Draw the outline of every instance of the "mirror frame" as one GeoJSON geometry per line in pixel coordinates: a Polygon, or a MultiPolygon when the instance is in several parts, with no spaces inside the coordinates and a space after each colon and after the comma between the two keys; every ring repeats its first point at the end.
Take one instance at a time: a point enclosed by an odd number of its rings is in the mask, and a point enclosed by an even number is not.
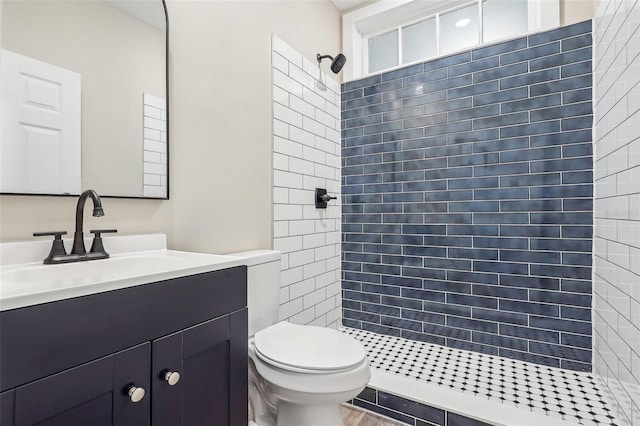
{"type": "MultiPolygon", "coordinates": [[[[166,110],[166,131],[167,133],[166,138],[167,150],[166,154],[167,158],[167,192],[166,197],[121,196],[115,195],[105,195],[99,194],[101,198],[141,199],[142,200],[170,200],[170,111],[170,95],[169,90],[170,88],[169,79],[169,21],[166,0],[161,0],[165,16],[165,88],[166,110]]],[[[81,194],[59,194],[37,193],[0,192],[0,195],[27,196],[42,196],[65,197],[71,197],[76,198],[81,194]]],[[[83,188],[82,191],[92,188],[83,188]]]]}

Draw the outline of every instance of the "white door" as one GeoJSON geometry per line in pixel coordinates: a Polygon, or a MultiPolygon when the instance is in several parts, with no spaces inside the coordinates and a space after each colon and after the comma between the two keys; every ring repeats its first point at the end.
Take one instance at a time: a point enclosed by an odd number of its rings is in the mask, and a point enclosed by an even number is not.
{"type": "Polygon", "coordinates": [[[2,49],[0,55],[0,192],[21,193],[79,194],[81,189],[81,74],[2,49]]]}

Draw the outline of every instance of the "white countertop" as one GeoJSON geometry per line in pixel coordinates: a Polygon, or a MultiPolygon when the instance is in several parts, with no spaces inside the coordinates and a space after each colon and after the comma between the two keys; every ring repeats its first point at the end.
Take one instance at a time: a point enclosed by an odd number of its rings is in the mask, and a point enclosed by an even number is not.
{"type": "MultiPolygon", "coordinates": [[[[132,236],[103,236],[104,247],[112,256],[108,259],[51,265],[44,265],[42,261],[47,255],[52,244],[51,240],[4,243],[0,243],[0,311],[7,310],[140,285],[185,276],[218,270],[247,264],[247,260],[237,256],[205,254],[168,250],[166,246],[166,236],[162,234],[151,234],[132,236]]],[[[86,238],[85,247],[90,247],[92,238],[86,238]]],[[[71,245],[71,241],[67,238],[64,243],[68,249],[71,245]]]]}

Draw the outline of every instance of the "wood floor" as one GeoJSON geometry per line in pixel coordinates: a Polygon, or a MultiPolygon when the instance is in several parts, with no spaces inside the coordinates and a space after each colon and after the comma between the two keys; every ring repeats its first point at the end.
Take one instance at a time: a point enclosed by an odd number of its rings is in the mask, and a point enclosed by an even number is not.
{"type": "Polygon", "coordinates": [[[405,424],[369,413],[353,407],[343,405],[342,408],[343,417],[345,426],[405,426],[405,424]]]}

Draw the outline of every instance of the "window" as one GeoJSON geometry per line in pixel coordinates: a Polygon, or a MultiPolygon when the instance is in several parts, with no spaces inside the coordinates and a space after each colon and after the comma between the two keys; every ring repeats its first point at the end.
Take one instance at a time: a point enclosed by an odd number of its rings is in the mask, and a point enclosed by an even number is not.
{"type": "Polygon", "coordinates": [[[352,60],[347,62],[344,72],[345,81],[359,77],[485,44],[557,27],[560,23],[560,0],[395,0],[393,2],[379,1],[343,15],[343,53],[352,60]]]}

